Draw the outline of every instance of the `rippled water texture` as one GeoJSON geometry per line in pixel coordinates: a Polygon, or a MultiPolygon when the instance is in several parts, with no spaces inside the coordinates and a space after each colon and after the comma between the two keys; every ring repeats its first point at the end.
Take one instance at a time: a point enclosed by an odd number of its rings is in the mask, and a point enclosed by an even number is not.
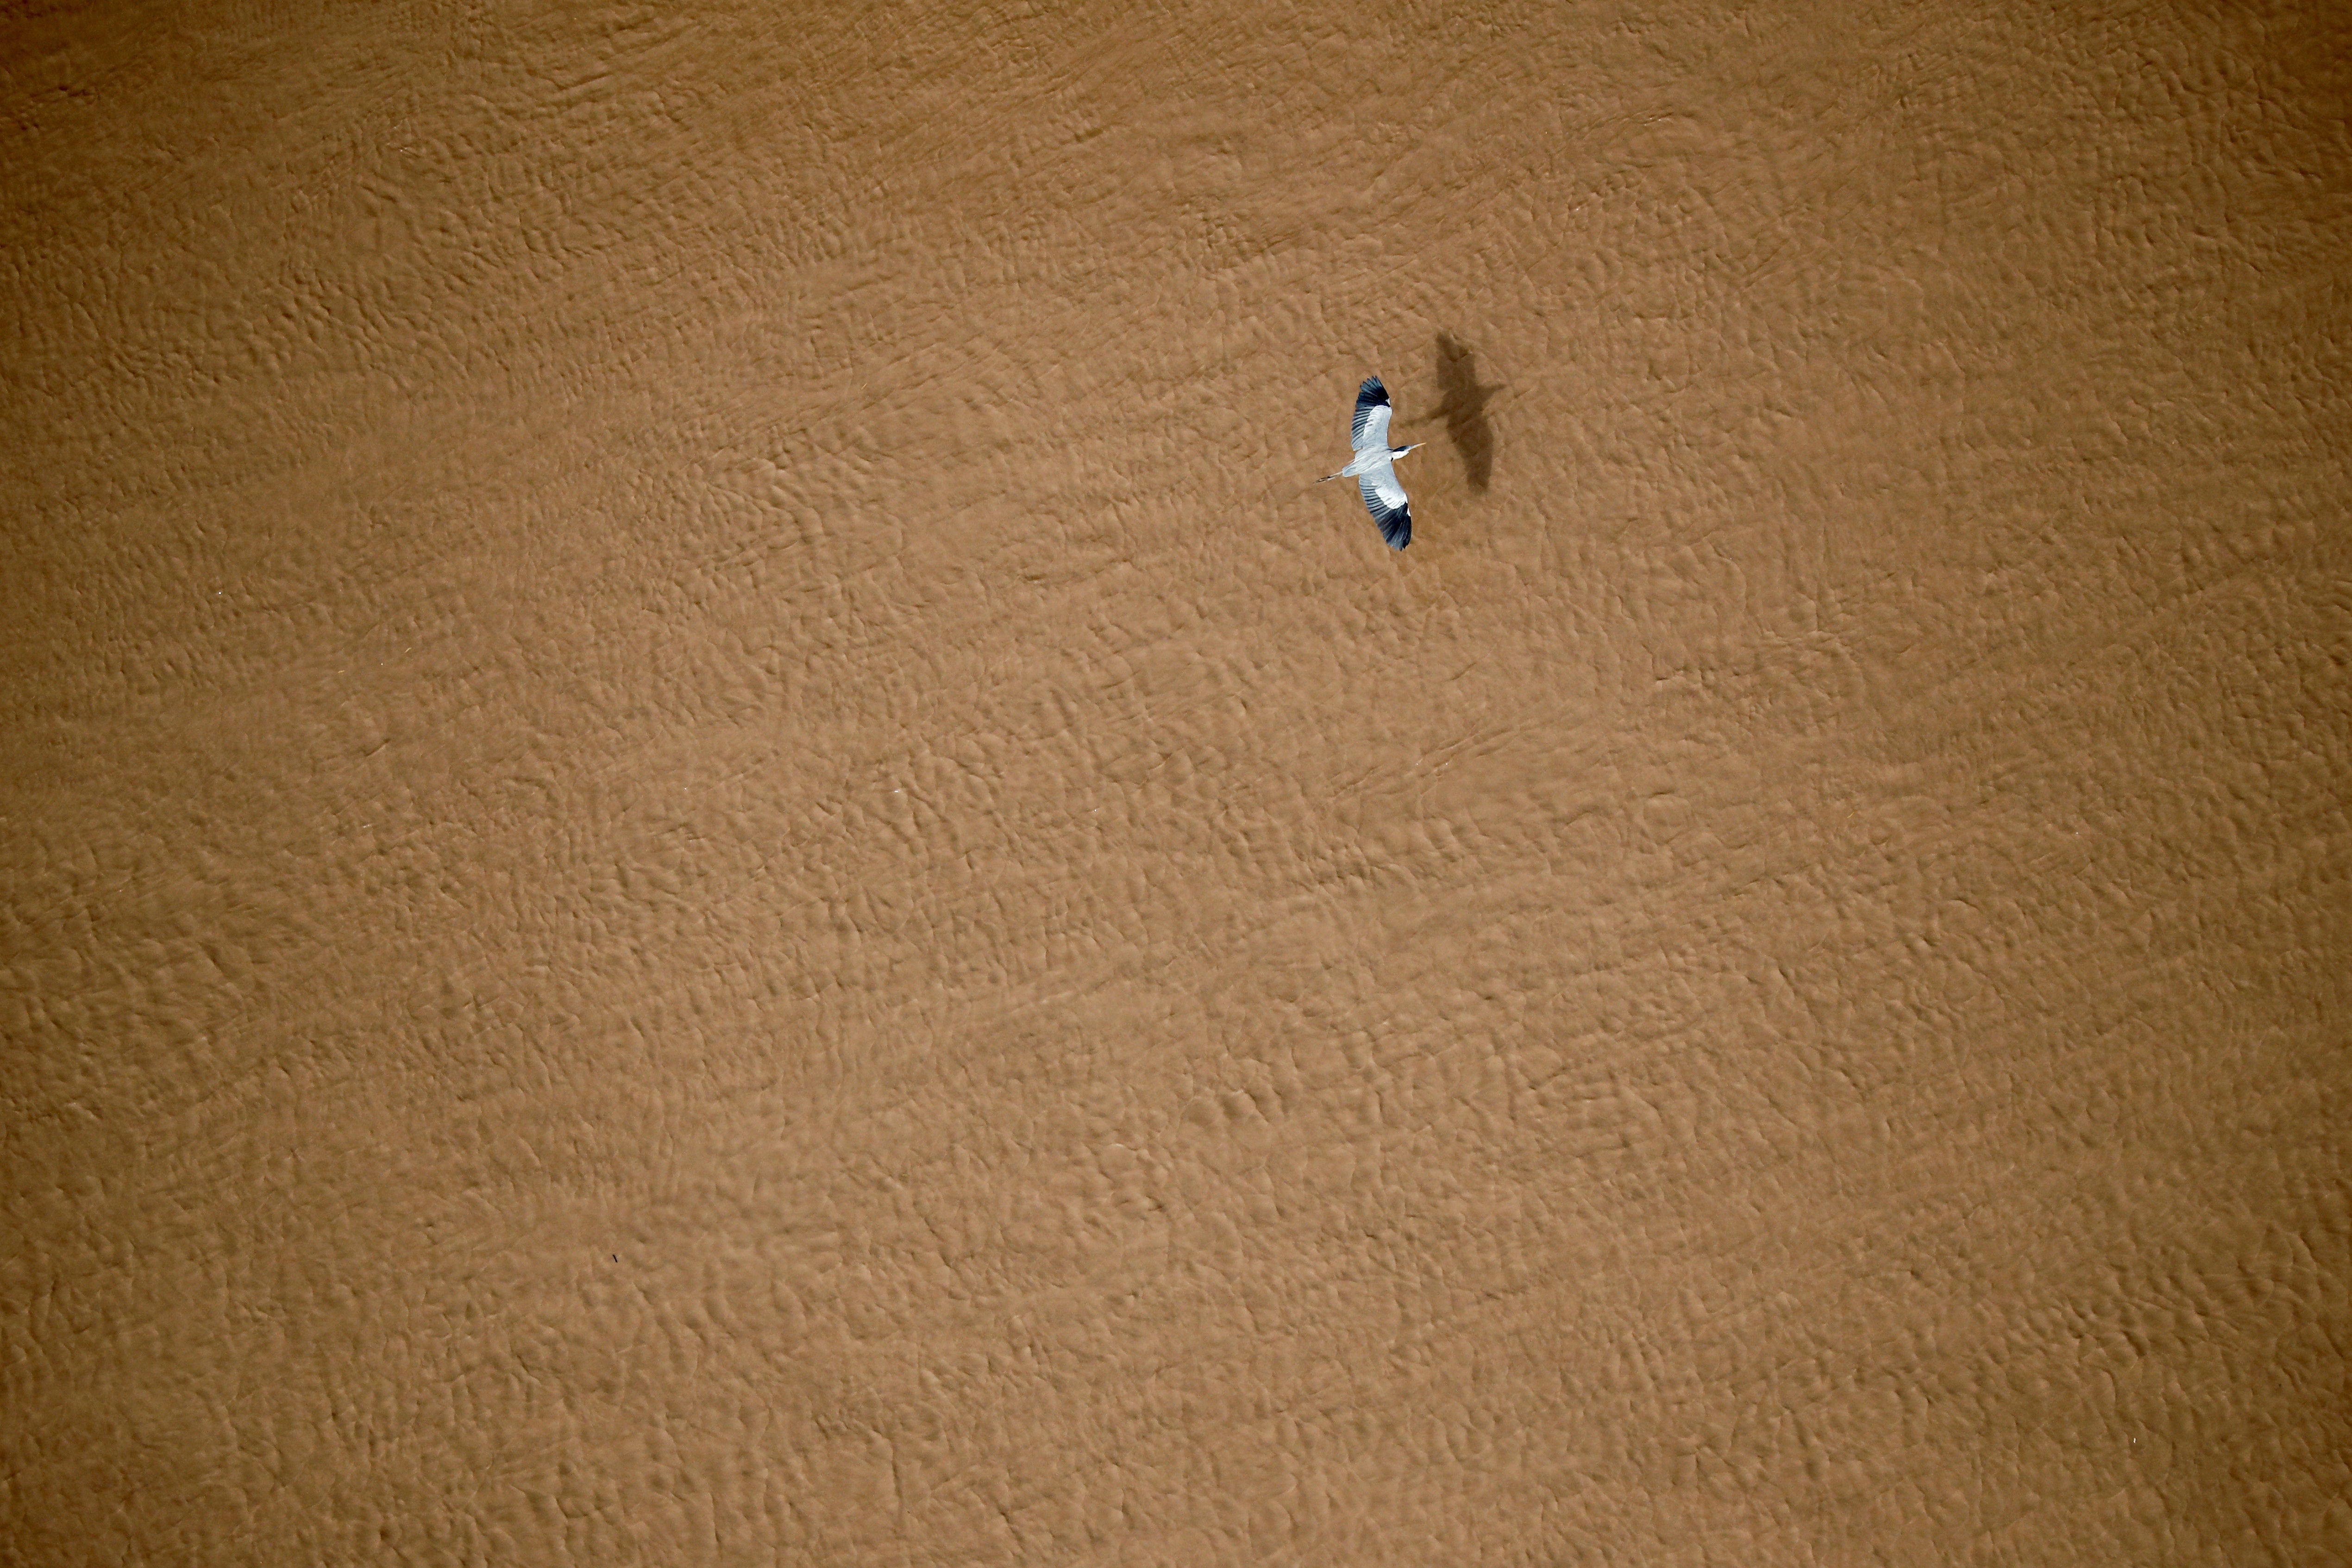
{"type": "Polygon", "coordinates": [[[2352,37],[2339,6],[1564,5],[236,5],[12,6],[0,25],[1,872],[5,1212],[0,1273],[0,1558],[13,1563],[1650,1565],[2315,1563],[2352,1555],[2352,37]],[[1357,381],[1377,371],[1394,393],[1416,537],[1391,553],[1337,468],[1357,381]]]}

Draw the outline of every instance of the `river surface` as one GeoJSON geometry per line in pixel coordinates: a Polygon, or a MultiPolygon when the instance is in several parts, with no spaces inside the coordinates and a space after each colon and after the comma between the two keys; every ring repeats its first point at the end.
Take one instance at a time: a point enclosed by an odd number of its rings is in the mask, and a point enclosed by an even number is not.
{"type": "Polygon", "coordinates": [[[2320,1563],[2352,1549],[2352,25],[2336,5],[1486,4],[263,5],[12,5],[0,24],[0,1558],[16,1564],[1643,1565],[2320,1563]],[[1417,535],[1391,552],[1337,468],[1359,379],[1392,391],[1417,535]]]}

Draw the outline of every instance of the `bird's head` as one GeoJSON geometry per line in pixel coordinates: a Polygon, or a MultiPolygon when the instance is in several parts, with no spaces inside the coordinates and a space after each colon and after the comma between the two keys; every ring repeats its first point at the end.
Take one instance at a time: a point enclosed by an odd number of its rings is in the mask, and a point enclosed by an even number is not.
{"type": "Polygon", "coordinates": [[[1401,458],[1416,449],[1426,442],[1417,442],[1406,446],[1391,448],[1391,461],[1401,458]]]}

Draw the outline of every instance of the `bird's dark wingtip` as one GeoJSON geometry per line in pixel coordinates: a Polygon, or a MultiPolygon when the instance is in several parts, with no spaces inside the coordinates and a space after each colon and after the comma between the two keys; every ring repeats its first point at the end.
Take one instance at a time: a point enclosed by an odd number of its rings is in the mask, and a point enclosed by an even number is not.
{"type": "Polygon", "coordinates": [[[1359,405],[1389,405],[1390,400],[1381,377],[1375,374],[1366,378],[1360,385],[1359,405]]]}
{"type": "Polygon", "coordinates": [[[1391,548],[1402,552],[1410,544],[1412,534],[1412,522],[1409,508],[1403,508],[1380,517],[1378,521],[1384,539],[1391,548]]]}

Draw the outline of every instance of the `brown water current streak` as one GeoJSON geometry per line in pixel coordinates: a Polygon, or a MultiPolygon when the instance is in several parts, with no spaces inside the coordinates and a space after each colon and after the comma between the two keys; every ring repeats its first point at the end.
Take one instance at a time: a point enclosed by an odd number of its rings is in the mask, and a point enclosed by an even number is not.
{"type": "Polygon", "coordinates": [[[12,8],[0,22],[0,956],[6,1206],[0,1290],[0,1561],[15,1563],[2307,1563],[2352,1557],[2352,34],[2334,6],[944,5],[373,5],[12,8]],[[1416,539],[1395,555],[1339,484],[1354,384],[1377,371],[1395,396],[1416,539]]]}

